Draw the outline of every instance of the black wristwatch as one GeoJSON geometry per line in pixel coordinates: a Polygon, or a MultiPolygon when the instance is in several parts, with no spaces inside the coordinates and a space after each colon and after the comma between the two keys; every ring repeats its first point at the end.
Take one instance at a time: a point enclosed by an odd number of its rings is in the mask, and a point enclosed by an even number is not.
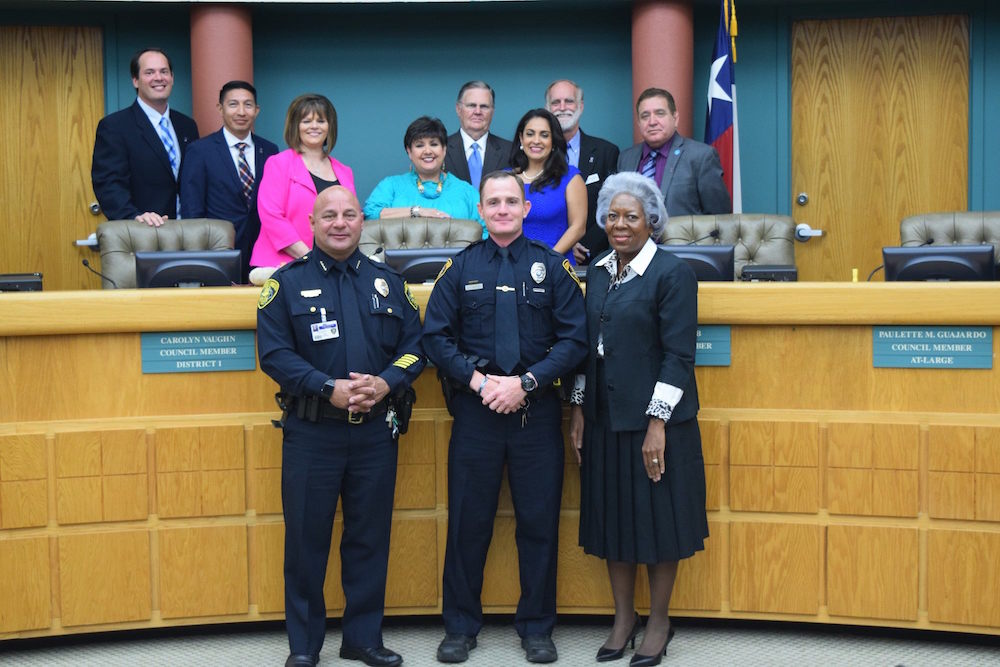
{"type": "Polygon", "coordinates": [[[326,381],[323,386],[320,393],[323,398],[328,401],[332,398],[334,392],[335,384],[335,380],[331,378],[326,381]]]}
{"type": "Polygon", "coordinates": [[[537,389],[538,385],[537,381],[530,375],[526,373],[526,374],[520,376],[521,387],[526,393],[530,393],[536,389],[537,389]]]}

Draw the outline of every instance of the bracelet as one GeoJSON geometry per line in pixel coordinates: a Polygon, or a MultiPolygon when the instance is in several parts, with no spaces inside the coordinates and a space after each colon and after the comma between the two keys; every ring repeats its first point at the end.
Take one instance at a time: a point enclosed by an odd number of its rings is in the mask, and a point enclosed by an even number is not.
{"type": "Polygon", "coordinates": [[[410,217],[419,217],[420,215],[420,207],[416,205],[410,207],[410,217]]]}
{"type": "Polygon", "coordinates": [[[484,378],[479,386],[477,390],[477,394],[481,396],[482,391],[486,385],[488,381],[488,378],[484,376],[484,378]]]}

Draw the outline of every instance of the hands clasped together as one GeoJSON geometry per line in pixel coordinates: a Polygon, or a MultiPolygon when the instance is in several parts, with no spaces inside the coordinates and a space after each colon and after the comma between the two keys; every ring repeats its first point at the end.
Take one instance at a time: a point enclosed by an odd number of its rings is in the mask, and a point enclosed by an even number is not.
{"type": "Polygon", "coordinates": [[[389,393],[389,386],[380,376],[350,372],[348,379],[337,379],[330,402],[333,406],[354,413],[367,413],[389,393]]]}
{"type": "Polygon", "coordinates": [[[525,405],[527,394],[522,387],[519,376],[502,376],[490,374],[485,375],[476,370],[468,386],[481,396],[483,405],[500,414],[507,414],[515,412],[525,405]]]}

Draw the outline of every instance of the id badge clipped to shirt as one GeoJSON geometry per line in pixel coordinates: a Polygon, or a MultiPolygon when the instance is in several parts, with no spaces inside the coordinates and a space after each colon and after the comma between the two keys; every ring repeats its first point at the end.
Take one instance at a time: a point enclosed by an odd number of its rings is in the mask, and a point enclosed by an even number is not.
{"type": "Polygon", "coordinates": [[[326,309],[322,307],[321,312],[322,321],[311,325],[312,340],[315,342],[326,340],[334,339],[339,337],[339,329],[337,320],[326,320],[326,309]]]}

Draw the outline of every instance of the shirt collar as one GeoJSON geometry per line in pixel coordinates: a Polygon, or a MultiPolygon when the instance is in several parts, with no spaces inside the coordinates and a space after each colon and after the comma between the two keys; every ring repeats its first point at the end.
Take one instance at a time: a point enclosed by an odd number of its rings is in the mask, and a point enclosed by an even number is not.
{"type": "Polygon", "coordinates": [[[571,148],[578,153],[580,149],[580,143],[581,141],[579,128],[574,136],[567,143],[568,148],[571,148]]]}
{"type": "Polygon", "coordinates": [[[465,152],[468,153],[473,143],[479,144],[481,153],[485,153],[486,145],[489,132],[484,133],[478,140],[472,139],[470,135],[468,135],[462,127],[459,131],[462,139],[465,152]]]}
{"type": "MultiPolygon", "coordinates": [[[[525,246],[526,242],[523,232],[519,236],[506,247],[509,249],[511,259],[515,261],[525,246]]],[[[500,246],[494,241],[492,237],[488,237],[487,242],[486,240],[487,245],[493,252],[492,256],[495,257],[499,256],[500,246]]]]}
{"type": "Polygon", "coordinates": [[[357,246],[350,256],[343,262],[339,262],[315,245],[309,254],[312,260],[317,261],[322,272],[327,274],[338,265],[351,270],[355,273],[360,273],[360,266],[363,256],[357,246]]]}
{"type": "Polygon", "coordinates": [[[252,149],[254,145],[252,138],[252,133],[248,134],[245,139],[240,139],[231,133],[223,126],[222,131],[226,142],[229,147],[235,147],[237,143],[246,143],[248,148],[252,149]]]}
{"type": "Polygon", "coordinates": [[[665,157],[670,151],[675,141],[677,135],[676,131],[659,149],[654,149],[644,142],[642,143],[643,148],[641,161],[645,161],[652,150],[656,150],[658,157],[661,156],[665,157]]]}
{"type": "Polygon", "coordinates": [[[166,117],[169,119],[170,110],[168,105],[164,113],[162,114],[158,111],[143,101],[141,98],[137,97],[136,100],[139,105],[154,126],[158,126],[161,118],[166,117]]]}
{"type": "MultiPolygon", "coordinates": [[[[650,237],[629,264],[631,270],[641,277],[644,274],[657,250],[657,245],[650,237]]],[[[617,251],[613,251],[597,262],[595,266],[605,266],[613,274],[617,273],[618,265],[617,251]]]]}

